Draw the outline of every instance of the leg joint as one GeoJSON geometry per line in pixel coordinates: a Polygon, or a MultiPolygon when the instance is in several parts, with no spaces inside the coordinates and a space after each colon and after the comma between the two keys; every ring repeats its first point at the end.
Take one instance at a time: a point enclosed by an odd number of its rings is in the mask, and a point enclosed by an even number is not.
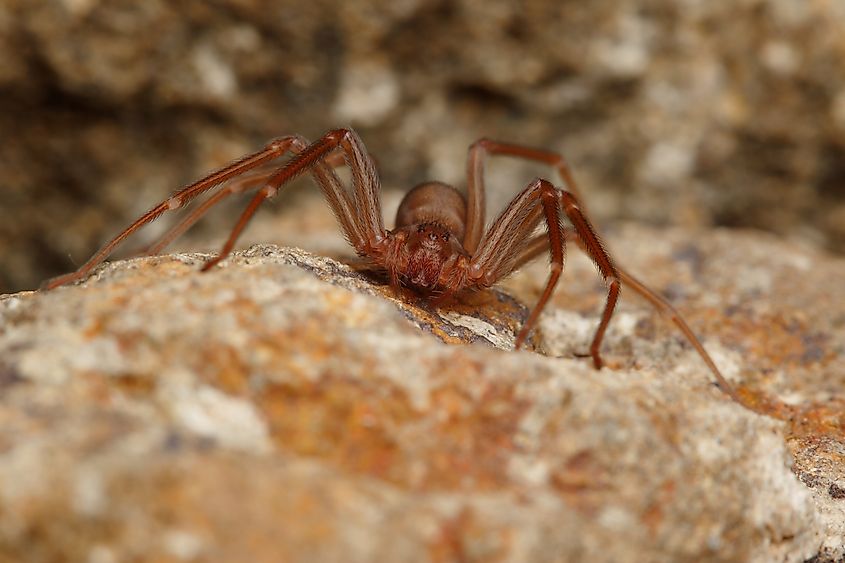
{"type": "Polygon", "coordinates": [[[264,198],[268,199],[273,197],[279,192],[279,188],[273,185],[266,185],[261,189],[261,193],[264,198]]]}
{"type": "Polygon", "coordinates": [[[330,131],[324,135],[323,139],[327,141],[334,142],[341,142],[353,136],[352,130],[348,128],[339,128],[330,131]]]}
{"type": "Polygon", "coordinates": [[[280,137],[273,139],[266,145],[266,149],[275,153],[282,154],[288,150],[292,146],[298,149],[304,148],[307,144],[307,142],[302,136],[294,134],[280,137]]]}
{"type": "Polygon", "coordinates": [[[566,190],[562,189],[558,189],[557,191],[564,209],[567,213],[574,212],[582,213],[579,201],[572,193],[566,190]]]}
{"type": "Polygon", "coordinates": [[[556,204],[559,196],[558,195],[559,189],[554,186],[550,181],[542,178],[537,178],[535,181],[541,191],[540,193],[540,197],[547,202],[552,204],[556,204]]]}
{"type": "Polygon", "coordinates": [[[470,150],[488,150],[491,145],[495,144],[490,138],[482,137],[470,145],[470,150]]]}

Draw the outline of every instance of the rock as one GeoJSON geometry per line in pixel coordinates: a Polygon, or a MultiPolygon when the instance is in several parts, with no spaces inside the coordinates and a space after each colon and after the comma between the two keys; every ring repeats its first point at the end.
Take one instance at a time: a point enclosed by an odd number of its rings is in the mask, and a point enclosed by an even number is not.
{"type": "MultiPolygon", "coordinates": [[[[0,8],[0,130],[14,132],[0,137],[0,173],[4,187],[0,218],[0,292],[30,288],[91,253],[110,233],[182,185],[280,135],[296,132],[311,138],[340,125],[355,125],[378,160],[388,187],[406,189],[425,179],[464,183],[466,147],[482,135],[562,151],[573,165],[600,218],[633,218],[658,224],[756,226],[842,251],[845,247],[845,56],[842,2],[775,0],[736,3],[612,0],[562,4],[554,0],[492,3],[488,0],[375,2],[359,0],[268,3],[256,0],[220,0],[214,3],[114,0],[55,1],[7,0],[0,8]]],[[[497,164],[492,200],[499,207],[537,172],[532,166],[497,164]]]]}
{"type": "Polygon", "coordinates": [[[541,321],[533,351],[512,351],[513,333],[545,281],[543,259],[511,278],[503,290],[483,292],[442,308],[397,300],[378,279],[331,259],[288,248],[254,245],[204,275],[196,271],[205,254],[179,254],[110,263],[80,284],[44,293],[26,292],[0,297],[0,558],[12,561],[94,560],[274,561],[475,560],[538,561],[796,561],[843,556],[843,546],[843,318],[842,260],[751,233],[660,231],[626,224],[606,237],[622,265],[641,272],[681,309],[747,404],[741,407],[715,388],[702,361],[671,326],[626,292],[602,350],[609,366],[599,372],[572,354],[586,348],[603,296],[592,265],[571,251],[563,282],[541,321]]]}

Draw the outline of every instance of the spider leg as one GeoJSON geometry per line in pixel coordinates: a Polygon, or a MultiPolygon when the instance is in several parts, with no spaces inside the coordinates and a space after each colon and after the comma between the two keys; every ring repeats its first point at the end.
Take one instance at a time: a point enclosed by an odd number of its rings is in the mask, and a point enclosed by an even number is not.
{"type": "MultiPolygon", "coordinates": [[[[549,251],[549,246],[548,237],[544,234],[538,234],[533,237],[527,242],[514,262],[514,271],[519,269],[539,256],[549,251]]],[[[565,230],[564,235],[567,243],[574,237],[574,233],[565,230]]]]}
{"type": "Polygon", "coordinates": [[[570,193],[580,200],[580,190],[577,185],[569,167],[561,154],[550,151],[528,147],[517,144],[501,142],[483,138],[474,143],[469,150],[467,176],[468,180],[467,199],[467,226],[463,244],[464,248],[470,253],[474,252],[482,237],[484,226],[485,191],[484,174],[484,163],[488,155],[498,155],[515,157],[547,164],[555,169],[570,193]]]}
{"type": "Polygon", "coordinates": [[[613,313],[621,288],[620,277],[616,268],[587,217],[581,209],[578,201],[574,195],[564,190],[556,190],[560,199],[562,208],[571,222],[581,243],[581,247],[597,266],[608,287],[608,293],[605,306],[600,323],[596,331],[590,347],[590,353],[597,369],[602,366],[599,350],[605,332],[613,313]]]}
{"type": "Polygon", "coordinates": [[[707,365],[715,377],[717,386],[739,404],[745,404],[734,388],[725,378],[713,360],[695,334],[678,311],[663,297],[655,292],[629,273],[619,270],[620,276],[626,286],[631,288],[652,304],[659,312],[673,322],[707,365]]]}
{"type": "MultiPolygon", "coordinates": [[[[550,151],[485,139],[481,139],[470,148],[468,168],[468,203],[467,236],[469,244],[477,244],[483,224],[483,197],[484,193],[483,170],[484,159],[488,155],[501,155],[525,159],[547,164],[555,169],[569,191],[579,201],[581,192],[567,163],[561,154],[550,151]]],[[[719,387],[735,400],[741,403],[736,392],[724,377],[711,357],[677,310],[664,298],[652,290],[626,271],[617,268],[616,272],[623,284],[629,286],[647,300],[662,314],[668,317],[685,336],[711,370],[719,387]]],[[[548,251],[548,241],[546,235],[538,235],[526,243],[514,264],[514,268],[520,267],[542,253],[548,251]]],[[[588,248],[580,237],[575,236],[573,232],[567,231],[567,240],[574,239],[581,249],[590,255],[588,248]]],[[[586,209],[581,201],[580,206],[582,213],[586,214],[586,209]]]]}
{"type": "MultiPolygon", "coordinates": [[[[265,165],[260,168],[231,181],[203,202],[169,230],[152,245],[139,254],[157,255],[198,221],[214,206],[229,196],[248,191],[266,182],[270,176],[278,167],[265,165]]],[[[332,190],[326,184],[340,185],[340,181],[336,176],[323,170],[319,171],[315,169],[315,179],[325,190],[332,190]]],[[[324,163],[331,168],[342,166],[345,162],[342,153],[333,153],[323,159],[324,163]]],[[[300,151],[308,144],[303,140],[292,143],[291,147],[295,153],[300,151]]]]}
{"type": "MultiPolygon", "coordinates": [[[[281,137],[267,144],[264,148],[212,173],[185,187],[141,216],[106,244],[76,271],[46,281],[41,288],[48,290],[83,278],[108,257],[114,249],[130,235],[166,212],[178,209],[203,193],[245,173],[258,169],[292,149],[298,155],[267,178],[264,185],[250,202],[231,234],[220,256],[205,265],[204,270],[217,263],[230,252],[236,240],[262,201],[278,192],[281,186],[307,170],[311,171],[340,223],[346,237],[359,253],[374,252],[385,236],[382,222],[379,198],[379,181],[373,162],[357,135],[351,129],[340,129],[329,132],[311,145],[299,136],[281,137]],[[338,162],[337,151],[342,151],[344,161],[352,170],[354,192],[350,195],[330,166],[336,166],[338,162]]],[[[202,216],[211,206],[240,189],[237,183],[233,189],[223,195],[216,195],[176,226],[156,246],[169,244],[172,235],[177,236],[202,216]]]]}
{"type": "Polygon", "coordinates": [[[608,294],[604,310],[590,347],[590,354],[596,367],[601,368],[602,362],[599,350],[603,337],[617,302],[620,289],[620,278],[612,261],[602,245],[591,224],[580,209],[577,199],[569,192],[556,188],[546,180],[539,179],[534,181],[514,199],[484,236],[470,263],[469,276],[476,284],[486,286],[509,274],[524,261],[525,251],[535,252],[542,247],[538,242],[539,238],[531,236],[538,223],[531,217],[538,217],[537,205],[540,201],[547,226],[548,248],[551,254],[551,272],[544,291],[516,339],[517,348],[523,343],[553,291],[563,267],[565,237],[560,221],[561,211],[567,215],[583,245],[584,249],[599,269],[608,286],[608,294]]]}
{"type": "Polygon", "coordinates": [[[266,181],[269,175],[269,171],[257,171],[231,181],[204,201],[172,227],[154,243],[140,253],[146,255],[158,255],[175,240],[187,231],[213,207],[231,195],[238,194],[252,189],[266,181]]]}
{"type": "MultiPolygon", "coordinates": [[[[683,317],[664,297],[651,289],[637,278],[624,269],[617,267],[617,273],[623,285],[630,288],[646,300],[663,316],[671,321],[693,347],[708,367],[713,375],[717,386],[725,393],[738,403],[743,404],[735,389],[726,379],[714,361],[683,317]]],[[[527,242],[515,263],[515,269],[519,268],[549,250],[548,238],[542,234],[537,235],[527,242]]],[[[566,241],[573,240],[581,249],[585,250],[584,244],[574,231],[568,230],[564,232],[566,241]]]]}
{"type": "Polygon", "coordinates": [[[83,278],[108,257],[115,248],[130,235],[166,212],[181,208],[192,199],[224,182],[262,165],[284,154],[295,140],[293,136],[277,138],[267,144],[264,148],[216,171],[187,186],[149,210],[102,247],[86,262],[75,271],[49,280],[42,284],[42,289],[48,290],[83,278]]]}
{"type": "Polygon", "coordinates": [[[297,155],[271,175],[264,185],[252,198],[242,213],[218,255],[203,266],[202,270],[207,271],[225,258],[232,250],[238,238],[260,205],[266,200],[276,195],[283,185],[307,171],[313,169],[320,173],[328,171],[336,179],[336,175],[325,166],[324,159],[337,149],[342,150],[347,164],[352,173],[352,193],[351,198],[338,182],[320,182],[323,192],[339,220],[348,239],[360,255],[377,256],[387,235],[384,229],[379,195],[380,183],[373,161],[357,134],[352,129],[338,129],[330,131],[314,142],[301,150],[297,155]]]}
{"type": "Polygon", "coordinates": [[[483,237],[469,264],[469,276],[478,286],[489,286],[513,271],[515,262],[540,221],[545,218],[547,228],[545,248],[551,249],[551,270],[545,289],[516,338],[515,348],[520,347],[533,327],[556,285],[563,269],[565,253],[565,242],[560,221],[560,200],[557,191],[551,183],[542,179],[535,179],[505,209],[483,237]]]}

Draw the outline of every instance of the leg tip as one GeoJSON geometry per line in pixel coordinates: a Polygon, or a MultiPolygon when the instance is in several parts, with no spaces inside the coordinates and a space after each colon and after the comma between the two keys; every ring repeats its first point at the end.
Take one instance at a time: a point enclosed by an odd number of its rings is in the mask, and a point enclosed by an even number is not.
{"type": "Polygon", "coordinates": [[[50,278],[42,282],[38,288],[38,291],[46,292],[66,284],[73,279],[65,275],[61,276],[50,278]]]}
{"type": "Polygon", "coordinates": [[[579,358],[592,358],[595,369],[600,370],[604,365],[604,363],[600,356],[601,355],[590,353],[574,353],[574,357],[579,358]]]}

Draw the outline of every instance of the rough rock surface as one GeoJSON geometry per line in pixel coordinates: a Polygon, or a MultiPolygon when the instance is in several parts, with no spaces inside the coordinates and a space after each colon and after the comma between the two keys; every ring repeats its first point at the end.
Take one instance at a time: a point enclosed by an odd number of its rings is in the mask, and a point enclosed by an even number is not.
{"type": "MultiPolygon", "coordinates": [[[[845,276],[845,262],[757,234],[726,231],[696,234],[623,226],[606,237],[619,261],[668,295],[687,317],[747,404],[741,407],[716,390],[703,363],[673,329],[630,293],[625,294],[603,350],[608,367],[598,372],[572,354],[586,348],[603,297],[593,267],[573,252],[561,287],[543,318],[534,343],[543,353],[510,350],[524,310],[502,292],[485,292],[443,308],[397,301],[381,283],[336,261],[277,246],[253,246],[205,275],[196,271],[204,255],[182,254],[111,263],[80,284],[46,293],[22,293],[0,297],[0,557],[9,561],[279,561],[776,561],[833,560],[845,555],[845,416],[845,289],[832,281],[845,276]]],[[[506,290],[530,304],[542,288],[545,266],[540,260],[509,280],[506,290]]]]}
{"type": "MultiPolygon", "coordinates": [[[[109,0],[6,0],[0,4],[0,286],[0,292],[29,288],[92,252],[106,236],[181,185],[283,133],[297,132],[313,138],[332,126],[351,124],[360,129],[392,188],[427,180],[462,181],[467,144],[483,135],[564,151],[593,196],[591,207],[603,218],[631,217],[656,223],[753,225],[845,250],[845,3],[837,0],[739,0],[727,3],[698,0],[595,0],[588,2],[549,0],[382,0],[310,1],[216,0],[212,2],[109,0]]],[[[500,169],[501,201],[526,181],[522,170],[500,169]]]]}

